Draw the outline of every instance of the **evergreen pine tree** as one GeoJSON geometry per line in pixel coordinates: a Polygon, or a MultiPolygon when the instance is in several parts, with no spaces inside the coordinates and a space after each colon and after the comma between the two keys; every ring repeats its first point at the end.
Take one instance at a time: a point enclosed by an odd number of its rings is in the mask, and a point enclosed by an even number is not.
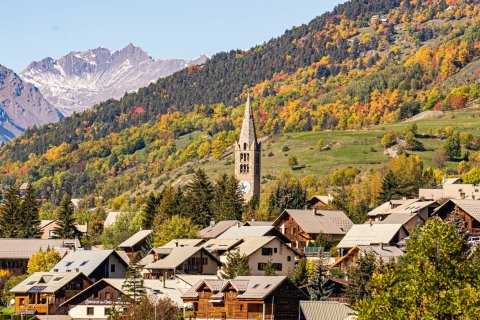
{"type": "Polygon", "coordinates": [[[3,196],[3,202],[0,206],[0,237],[5,238],[17,238],[19,233],[20,226],[23,221],[21,221],[19,212],[21,208],[20,195],[19,190],[14,186],[10,186],[5,192],[3,196]]]}
{"type": "Polygon", "coordinates": [[[305,285],[308,281],[307,259],[306,258],[302,258],[297,264],[297,265],[293,274],[291,274],[290,279],[295,285],[300,286],[305,285]]]}
{"type": "Polygon", "coordinates": [[[212,202],[212,208],[216,221],[229,220],[241,220],[245,205],[243,195],[239,187],[239,180],[234,176],[229,177],[224,173],[217,181],[214,190],[214,198],[212,202]]]}
{"type": "Polygon", "coordinates": [[[384,177],[384,178],[382,182],[382,189],[379,195],[379,201],[382,203],[387,202],[393,199],[395,199],[399,197],[398,190],[399,192],[399,186],[396,178],[392,171],[388,171],[384,177]]]}
{"type": "Polygon", "coordinates": [[[357,260],[356,265],[352,266],[348,271],[348,284],[346,288],[346,295],[350,305],[355,305],[357,301],[359,301],[370,296],[371,292],[369,286],[369,282],[375,270],[375,258],[374,254],[370,253],[366,253],[364,256],[357,260]]]}
{"type": "Polygon", "coordinates": [[[73,215],[74,211],[73,205],[71,201],[71,197],[66,193],[65,193],[62,199],[57,215],[58,223],[57,221],[58,227],[54,228],[57,238],[66,239],[70,239],[80,235],[75,225],[75,220],[73,215]]]}
{"type": "Polygon", "coordinates": [[[186,193],[185,195],[188,200],[187,202],[188,206],[187,211],[195,224],[205,227],[208,226],[213,217],[212,208],[213,193],[214,189],[212,184],[202,169],[198,169],[195,174],[191,182],[186,187],[186,193]]]}
{"type": "Polygon", "coordinates": [[[146,291],[144,287],[144,283],[143,279],[142,272],[143,267],[139,263],[140,258],[139,258],[138,254],[134,254],[127,269],[124,282],[121,289],[125,292],[124,298],[128,301],[134,303],[140,302],[145,295],[146,295],[146,291]]]}
{"type": "Polygon", "coordinates": [[[27,189],[22,201],[21,205],[20,214],[22,223],[21,228],[19,232],[19,237],[24,238],[39,238],[41,234],[40,221],[39,216],[39,212],[35,194],[34,190],[31,184],[28,184],[27,189]]]}
{"type": "Polygon", "coordinates": [[[237,250],[227,253],[227,261],[224,266],[220,273],[220,277],[224,279],[232,279],[238,276],[247,276],[251,274],[250,267],[249,269],[248,260],[249,262],[248,256],[244,255],[240,255],[240,254],[237,250]]]}
{"type": "Polygon", "coordinates": [[[147,197],[145,202],[142,208],[143,219],[142,220],[142,228],[147,230],[152,229],[156,213],[156,211],[161,199],[161,197],[153,192],[151,192],[147,197]]]}
{"type": "Polygon", "coordinates": [[[328,283],[327,271],[323,263],[323,259],[320,257],[316,264],[316,269],[311,280],[310,285],[307,289],[311,300],[318,301],[323,301],[329,298],[333,291],[333,285],[328,283]]]}
{"type": "Polygon", "coordinates": [[[276,269],[274,264],[271,258],[267,261],[267,262],[264,267],[264,275],[267,276],[276,276],[276,269]]]}

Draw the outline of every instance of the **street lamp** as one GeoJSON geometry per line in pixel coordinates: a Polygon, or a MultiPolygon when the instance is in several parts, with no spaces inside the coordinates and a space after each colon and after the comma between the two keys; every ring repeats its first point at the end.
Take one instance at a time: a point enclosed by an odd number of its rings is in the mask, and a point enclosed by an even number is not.
{"type": "Polygon", "coordinates": [[[156,312],[158,301],[158,295],[162,294],[162,292],[158,289],[154,289],[153,291],[154,307],[154,320],[158,319],[157,318],[157,310],[156,312]]]}

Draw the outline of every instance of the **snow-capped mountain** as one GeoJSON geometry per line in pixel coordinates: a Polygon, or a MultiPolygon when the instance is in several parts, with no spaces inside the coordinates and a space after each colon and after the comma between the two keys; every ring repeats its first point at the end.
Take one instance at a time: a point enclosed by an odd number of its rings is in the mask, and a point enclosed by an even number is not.
{"type": "Polygon", "coordinates": [[[49,103],[35,86],[29,83],[25,82],[16,74],[12,70],[0,65],[0,141],[7,141],[23,132],[25,129],[34,125],[42,125],[48,123],[55,122],[63,118],[63,114],[49,103]]]}
{"type": "Polygon", "coordinates": [[[208,57],[203,56],[191,61],[179,59],[155,60],[139,47],[129,44],[125,48],[114,52],[105,48],[98,48],[82,52],[72,52],[57,60],[47,58],[40,61],[31,63],[20,75],[24,80],[32,83],[37,86],[48,101],[62,111],[65,115],[69,115],[75,111],[80,112],[100,102],[113,98],[119,98],[127,92],[131,92],[193,64],[203,64],[208,57]]]}

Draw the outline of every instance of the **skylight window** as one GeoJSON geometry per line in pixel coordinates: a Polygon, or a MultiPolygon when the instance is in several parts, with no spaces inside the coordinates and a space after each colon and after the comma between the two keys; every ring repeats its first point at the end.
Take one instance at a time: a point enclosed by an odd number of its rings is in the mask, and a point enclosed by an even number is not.
{"type": "Polygon", "coordinates": [[[84,261],[79,265],[81,266],[85,266],[88,262],[89,261],[84,261]]]}
{"type": "Polygon", "coordinates": [[[251,288],[255,289],[259,287],[260,285],[261,284],[256,284],[251,288]]]}
{"type": "Polygon", "coordinates": [[[68,267],[73,264],[73,261],[68,261],[70,262],[67,262],[65,266],[68,267]]]}
{"type": "Polygon", "coordinates": [[[52,280],[54,281],[58,281],[62,279],[64,277],[56,277],[52,280]]]}
{"type": "Polygon", "coordinates": [[[269,288],[271,285],[272,284],[267,284],[265,287],[265,289],[269,288]]]}
{"type": "Polygon", "coordinates": [[[31,281],[27,283],[27,285],[31,285],[35,284],[36,281],[31,281]]]}

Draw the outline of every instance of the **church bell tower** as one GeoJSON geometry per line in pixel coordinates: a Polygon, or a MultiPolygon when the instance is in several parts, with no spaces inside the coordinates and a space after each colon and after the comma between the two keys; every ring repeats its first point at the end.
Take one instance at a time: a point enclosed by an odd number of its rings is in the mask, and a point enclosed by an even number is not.
{"type": "Polygon", "coordinates": [[[259,198],[260,196],[260,178],[261,156],[261,144],[257,141],[254,120],[249,97],[248,95],[239,139],[235,145],[235,175],[239,181],[239,185],[247,202],[255,195],[259,198]]]}

